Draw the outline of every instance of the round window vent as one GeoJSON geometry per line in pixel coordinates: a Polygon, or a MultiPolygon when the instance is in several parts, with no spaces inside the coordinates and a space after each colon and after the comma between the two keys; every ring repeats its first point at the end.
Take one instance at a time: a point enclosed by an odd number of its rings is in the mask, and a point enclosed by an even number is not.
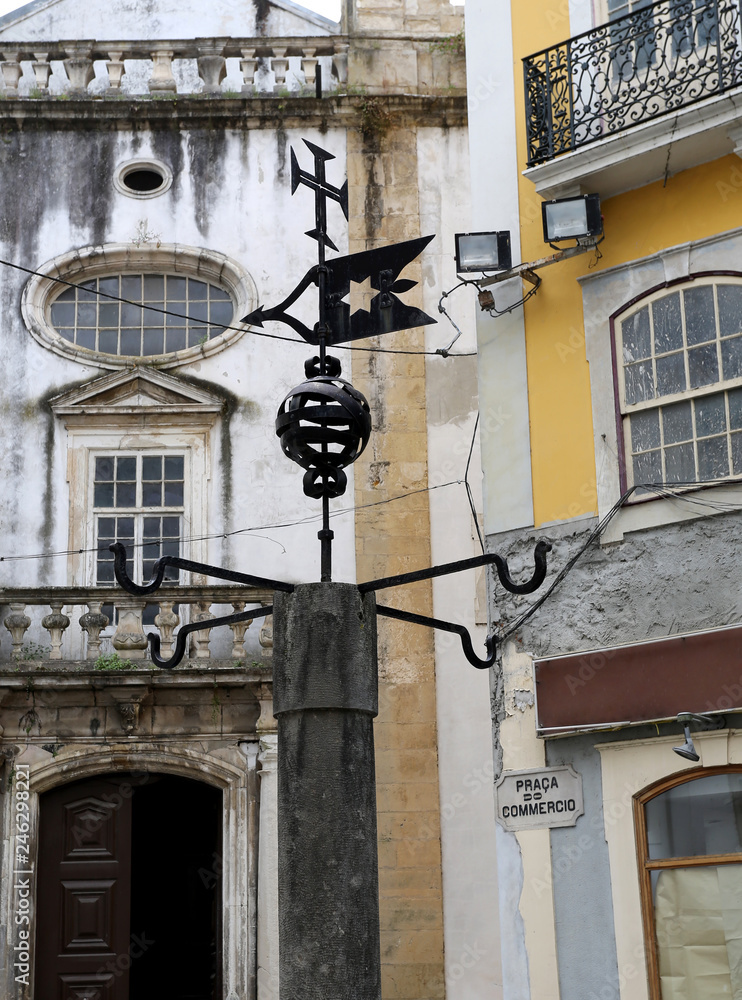
{"type": "Polygon", "coordinates": [[[149,198],[157,196],[167,191],[172,183],[172,172],[164,163],[152,160],[134,160],[121,165],[116,172],[114,179],[115,187],[122,193],[131,197],[140,198],[149,198]]]}

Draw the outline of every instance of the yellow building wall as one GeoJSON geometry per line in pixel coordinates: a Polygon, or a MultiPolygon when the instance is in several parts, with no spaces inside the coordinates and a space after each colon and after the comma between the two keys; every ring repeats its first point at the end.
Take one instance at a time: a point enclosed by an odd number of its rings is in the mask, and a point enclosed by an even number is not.
{"type": "MultiPolygon", "coordinates": [[[[585,353],[581,290],[577,280],[579,276],[651,255],[662,249],[731,229],[742,222],[742,162],[733,154],[603,201],[605,238],[599,248],[599,259],[592,253],[552,265],[540,272],[544,284],[525,307],[526,344],[535,525],[597,513],[595,468],[589,374],[585,353]]],[[[540,199],[532,182],[522,176],[527,158],[522,58],[570,37],[566,0],[557,4],[550,0],[514,0],[512,7],[518,155],[520,232],[523,261],[535,260],[552,252],[543,241],[540,199]]]]}

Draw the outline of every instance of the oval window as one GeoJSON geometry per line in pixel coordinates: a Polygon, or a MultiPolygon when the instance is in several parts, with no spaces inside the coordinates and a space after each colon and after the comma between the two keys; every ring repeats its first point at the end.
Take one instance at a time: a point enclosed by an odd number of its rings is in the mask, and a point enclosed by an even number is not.
{"type": "Polygon", "coordinates": [[[71,359],[112,369],[128,366],[140,358],[167,369],[220,351],[241,337],[247,328],[238,318],[254,310],[258,294],[251,276],[233,260],[215,251],[172,244],[134,248],[123,244],[110,244],[70,252],[41,266],[23,291],[22,312],[31,335],[46,348],[71,359]]]}
{"type": "Polygon", "coordinates": [[[150,357],[177,352],[204,344],[223,333],[232,322],[233,304],[229,293],[214,284],[181,275],[149,273],[133,274],[127,273],[96,278],[64,289],[50,305],[50,322],[62,338],[80,348],[101,353],[131,357],[150,357]]]}
{"type": "Polygon", "coordinates": [[[164,193],[171,187],[173,178],[172,171],[164,162],[151,158],[131,160],[119,165],[113,176],[114,187],[121,193],[134,198],[151,198],[164,193]]]}

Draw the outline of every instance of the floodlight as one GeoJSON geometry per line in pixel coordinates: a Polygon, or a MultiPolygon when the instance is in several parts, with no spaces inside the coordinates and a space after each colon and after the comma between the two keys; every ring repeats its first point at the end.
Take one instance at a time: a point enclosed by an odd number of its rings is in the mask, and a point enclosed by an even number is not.
{"type": "Polygon", "coordinates": [[[577,239],[602,236],[603,229],[599,194],[591,194],[559,200],[546,201],[542,203],[542,210],[544,241],[550,243],[568,239],[577,239]]]}
{"type": "Polygon", "coordinates": [[[458,273],[509,270],[512,265],[510,239],[509,230],[500,232],[455,234],[456,252],[456,269],[458,273]]]}

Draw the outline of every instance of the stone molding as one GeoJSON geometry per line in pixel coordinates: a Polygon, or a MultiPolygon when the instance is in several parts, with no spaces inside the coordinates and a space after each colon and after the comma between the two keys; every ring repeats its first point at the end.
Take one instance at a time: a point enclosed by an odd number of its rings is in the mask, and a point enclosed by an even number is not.
{"type": "Polygon", "coordinates": [[[159,369],[180,366],[217,354],[238,340],[248,328],[237,319],[254,309],[258,300],[257,288],[250,274],[233,260],[217,251],[177,244],[146,244],[139,247],[132,244],[113,243],[100,246],[82,248],[58,256],[38,267],[24,289],[21,304],[23,318],[32,336],[42,346],[69,360],[108,369],[130,368],[138,362],[157,365],[159,369]],[[76,283],[103,276],[144,270],[181,275],[200,279],[225,288],[232,296],[234,317],[230,328],[220,335],[199,345],[181,351],[143,358],[107,354],[82,348],[63,339],[52,326],[49,317],[51,303],[60,290],[58,279],[76,283]]]}

